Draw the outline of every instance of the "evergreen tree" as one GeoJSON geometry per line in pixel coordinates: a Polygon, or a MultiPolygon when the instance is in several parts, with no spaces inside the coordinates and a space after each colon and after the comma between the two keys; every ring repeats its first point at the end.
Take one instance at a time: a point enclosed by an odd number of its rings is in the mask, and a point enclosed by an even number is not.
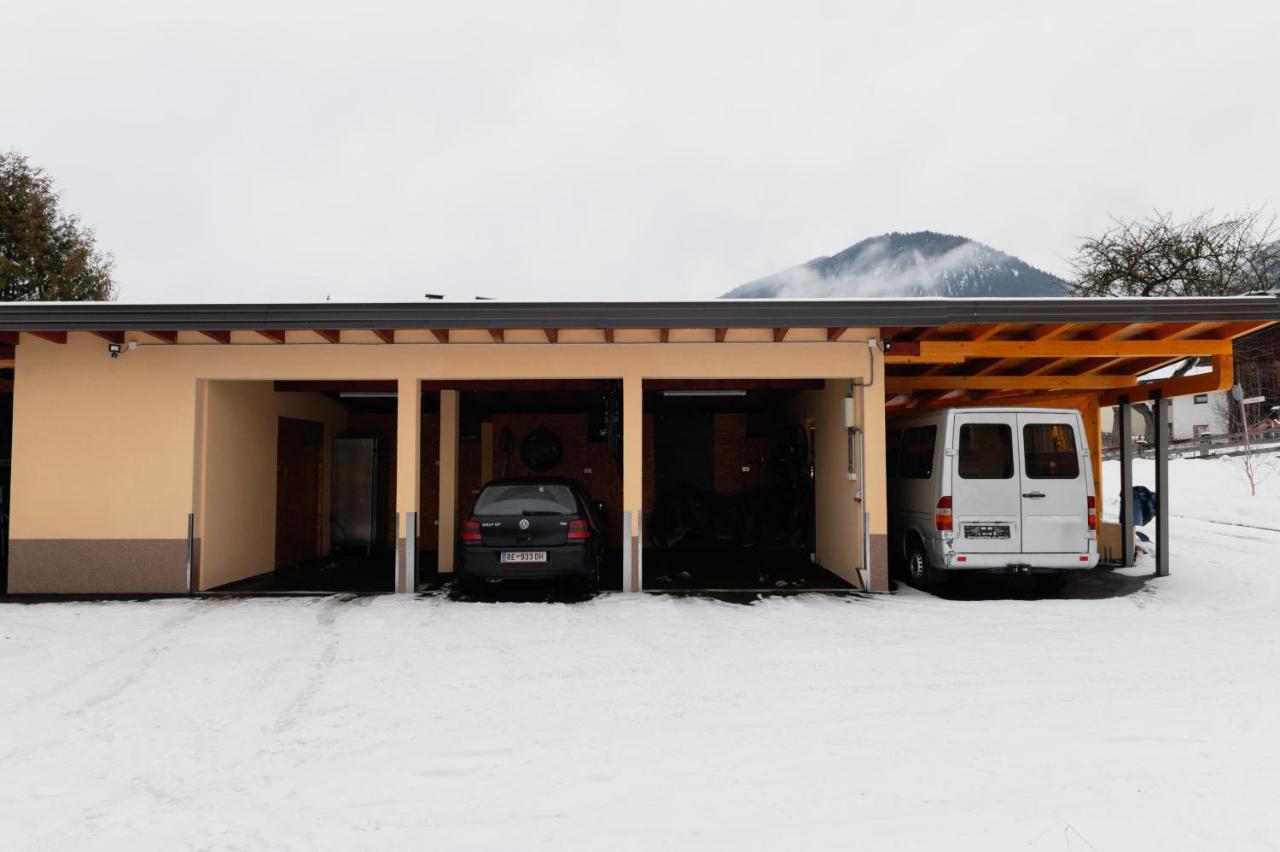
{"type": "Polygon", "coordinates": [[[0,153],[0,301],[46,300],[51,301],[100,301],[113,299],[115,289],[112,274],[113,259],[96,248],[94,232],[82,224],[75,215],[63,213],[58,208],[59,198],[49,177],[19,153],[0,153]]]}

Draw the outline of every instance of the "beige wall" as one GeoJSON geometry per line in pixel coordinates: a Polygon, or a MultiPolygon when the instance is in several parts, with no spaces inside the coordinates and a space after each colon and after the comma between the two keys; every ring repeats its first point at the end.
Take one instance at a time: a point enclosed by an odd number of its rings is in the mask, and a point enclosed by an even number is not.
{"type": "MultiPolygon", "coordinates": [[[[330,441],[346,427],[347,414],[343,406],[323,395],[312,393],[276,393],[270,381],[208,381],[203,386],[207,389],[203,404],[205,441],[196,532],[201,542],[198,588],[204,590],[273,570],[275,555],[278,420],[284,417],[320,422],[325,426],[324,446],[322,518],[329,517],[330,441]]],[[[328,548],[329,524],[322,524],[324,549],[328,548]]]]}
{"type": "MultiPolygon", "coordinates": [[[[237,333],[230,345],[213,343],[195,333],[182,332],[177,346],[129,333],[139,346],[112,360],[101,337],[74,331],[62,346],[24,334],[16,357],[11,539],[18,543],[126,541],[185,542],[187,514],[196,511],[205,585],[271,568],[263,535],[249,551],[227,542],[234,524],[218,512],[199,471],[216,478],[226,440],[216,437],[242,428],[245,440],[262,441],[265,431],[222,421],[218,408],[230,410],[231,397],[216,390],[216,382],[323,379],[387,380],[610,378],[623,379],[625,431],[624,511],[639,512],[643,504],[643,476],[641,382],[646,378],[816,378],[866,381],[872,374],[866,329],[850,329],[839,342],[825,343],[822,329],[793,330],[784,344],[771,343],[768,330],[729,330],[726,343],[714,343],[714,330],[672,331],[670,344],[658,343],[658,330],[616,331],[614,344],[573,341],[599,339],[596,332],[562,333],[559,344],[544,343],[545,335],[508,332],[507,343],[435,343],[430,331],[398,333],[396,345],[357,343],[329,344],[308,333],[291,333],[289,345],[260,343],[255,335],[237,333]],[[196,451],[201,427],[210,433],[206,458],[196,451]],[[196,391],[203,380],[211,395],[202,411],[196,391]]],[[[22,589],[34,592],[47,572],[62,570],[47,550],[25,565],[16,556],[10,574],[31,580],[22,589]]],[[[61,591],[144,590],[150,579],[126,582],[90,576],[61,591]]],[[[185,566],[165,556],[166,590],[172,590],[185,566]]],[[[397,489],[405,503],[397,512],[418,510],[415,488],[397,489]]],[[[403,446],[415,436],[400,435],[398,451],[416,459],[421,448],[403,446]]],[[[454,335],[456,340],[487,340],[484,332],[454,335]]],[[[245,399],[258,399],[255,409],[268,410],[265,401],[241,387],[245,399]]],[[[272,462],[270,494],[274,495],[274,466],[272,462]]],[[[119,564],[127,564],[123,545],[119,564]]],[[[344,340],[361,336],[344,332],[344,340]]]]}

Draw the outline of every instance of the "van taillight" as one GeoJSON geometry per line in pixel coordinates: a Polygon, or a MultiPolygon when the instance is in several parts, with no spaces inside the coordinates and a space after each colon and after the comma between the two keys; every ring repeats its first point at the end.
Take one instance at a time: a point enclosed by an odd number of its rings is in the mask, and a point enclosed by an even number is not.
{"type": "Polygon", "coordinates": [[[590,538],[590,532],[586,521],[581,519],[573,519],[569,523],[567,538],[570,540],[585,540],[590,538]]]}
{"type": "Polygon", "coordinates": [[[953,531],[952,497],[949,495],[941,497],[937,504],[935,511],[935,526],[938,531],[953,531]]]}
{"type": "Polygon", "coordinates": [[[474,520],[466,522],[463,527],[462,538],[463,542],[481,542],[482,536],[479,522],[474,520]]]}
{"type": "Polygon", "coordinates": [[[1098,528],[1098,520],[1096,504],[1096,498],[1091,495],[1087,497],[1088,529],[1092,532],[1096,532],[1098,528]]]}

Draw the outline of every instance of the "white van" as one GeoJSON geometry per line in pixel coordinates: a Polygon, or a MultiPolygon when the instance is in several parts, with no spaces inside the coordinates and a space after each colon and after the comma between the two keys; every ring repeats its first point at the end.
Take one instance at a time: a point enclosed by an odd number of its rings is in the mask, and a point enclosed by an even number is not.
{"type": "Polygon", "coordinates": [[[953,572],[1018,572],[1035,574],[1036,582],[1047,590],[1062,587],[1068,571],[1090,569],[1098,564],[1096,490],[1082,416],[1075,409],[1010,408],[943,408],[929,413],[890,421],[887,430],[887,463],[891,552],[904,558],[911,582],[923,586],[939,583],[953,572]]]}

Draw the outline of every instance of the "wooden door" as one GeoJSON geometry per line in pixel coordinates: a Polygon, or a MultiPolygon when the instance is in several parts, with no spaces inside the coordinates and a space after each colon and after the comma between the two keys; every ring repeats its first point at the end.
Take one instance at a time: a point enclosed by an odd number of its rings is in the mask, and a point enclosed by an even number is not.
{"type": "Polygon", "coordinates": [[[322,524],[323,452],[324,430],[322,423],[285,417],[280,417],[278,428],[275,568],[279,570],[322,555],[322,524]]]}

